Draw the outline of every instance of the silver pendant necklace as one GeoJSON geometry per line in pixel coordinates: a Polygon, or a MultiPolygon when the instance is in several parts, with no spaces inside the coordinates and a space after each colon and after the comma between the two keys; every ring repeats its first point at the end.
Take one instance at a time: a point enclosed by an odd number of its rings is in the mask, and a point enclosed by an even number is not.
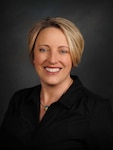
{"type": "Polygon", "coordinates": [[[42,103],[40,103],[41,105],[44,109],[46,112],[48,110],[49,106],[46,105],[45,107],[42,103]]]}
{"type": "MultiPolygon", "coordinates": [[[[49,107],[50,106],[46,105],[44,106],[40,101],[41,106],[44,108],[44,111],[47,111],[49,107]]],[[[65,94],[65,93],[70,86],[73,82],[73,80],[71,80],[69,86],[68,84],[68,88],[66,88],[66,90],[62,93],[65,94]]]]}

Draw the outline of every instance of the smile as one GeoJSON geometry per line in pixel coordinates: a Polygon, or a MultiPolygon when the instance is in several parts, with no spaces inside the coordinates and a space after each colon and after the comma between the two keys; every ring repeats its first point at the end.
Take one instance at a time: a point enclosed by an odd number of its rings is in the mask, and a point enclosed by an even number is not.
{"type": "Polygon", "coordinates": [[[45,70],[51,73],[55,73],[60,71],[61,68],[53,68],[45,67],[45,70]]]}

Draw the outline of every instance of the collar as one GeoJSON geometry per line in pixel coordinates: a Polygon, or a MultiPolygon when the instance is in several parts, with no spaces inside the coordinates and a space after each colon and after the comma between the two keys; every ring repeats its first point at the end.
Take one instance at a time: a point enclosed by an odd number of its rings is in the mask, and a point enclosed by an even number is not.
{"type": "Polygon", "coordinates": [[[41,101],[40,100],[40,96],[41,86],[40,84],[34,87],[29,88],[27,95],[26,102],[25,103],[33,102],[37,104],[37,102],[41,101]]]}
{"type": "Polygon", "coordinates": [[[82,96],[83,94],[83,86],[81,82],[78,77],[79,76],[75,76],[71,75],[72,80],[73,78],[73,83],[69,88],[66,93],[62,95],[62,96],[58,102],[62,104],[67,108],[69,108],[75,103],[77,103],[82,96]]]}
{"type": "MultiPolygon", "coordinates": [[[[75,76],[71,75],[72,80],[73,78],[73,82],[72,84],[69,88],[61,97],[56,103],[60,103],[66,107],[66,108],[70,108],[73,104],[79,100],[83,93],[82,90],[83,92],[82,88],[83,90],[83,86],[81,82],[78,77],[79,76],[75,76]]],[[[28,99],[27,97],[26,103],[30,102],[31,101],[32,101],[37,104],[38,101],[39,103],[40,99],[40,95],[41,85],[37,85],[37,86],[30,88],[30,93],[28,95],[28,99]]]]}

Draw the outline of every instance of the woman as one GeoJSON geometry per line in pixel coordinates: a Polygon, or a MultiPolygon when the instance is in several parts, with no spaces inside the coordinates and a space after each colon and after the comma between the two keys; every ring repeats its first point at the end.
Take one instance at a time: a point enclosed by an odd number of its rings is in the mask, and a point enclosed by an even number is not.
{"type": "Polygon", "coordinates": [[[37,23],[30,31],[28,37],[28,44],[30,53],[30,57],[33,64],[40,79],[40,85],[26,89],[21,90],[16,92],[13,96],[11,100],[6,114],[1,127],[1,131],[2,144],[4,148],[21,149],[36,149],[41,150],[45,149],[52,150],[59,150],[92,149],[113,149],[113,117],[111,107],[109,100],[107,100],[93,93],[89,90],[84,87],[81,82],[77,76],[70,75],[72,67],[77,66],[80,62],[84,47],[84,40],[82,35],[77,27],[70,21],[64,18],[57,17],[55,18],[50,18],[44,19],[37,23]]]}

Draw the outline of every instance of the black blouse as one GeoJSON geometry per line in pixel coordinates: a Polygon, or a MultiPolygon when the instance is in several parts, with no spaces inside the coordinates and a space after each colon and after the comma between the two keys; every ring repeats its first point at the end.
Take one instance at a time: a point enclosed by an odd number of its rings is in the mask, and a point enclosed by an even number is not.
{"type": "Polygon", "coordinates": [[[40,103],[40,95],[41,85],[17,91],[13,96],[11,100],[7,111],[0,129],[0,138],[1,143],[0,145],[0,149],[11,148],[15,150],[20,150],[24,149],[25,150],[30,149],[35,150],[45,150],[43,149],[52,150],[77,150],[81,149],[81,150],[85,149],[94,150],[100,149],[104,150],[113,149],[113,115],[110,103],[110,101],[99,96],[95,94],[83,86],[78,77],[76,76],[72,76],[74,81],[70,88],[67,91],[59,100],[51,105],[47,111],[45,115],[41,121],[39,121],[40,103]]]}

